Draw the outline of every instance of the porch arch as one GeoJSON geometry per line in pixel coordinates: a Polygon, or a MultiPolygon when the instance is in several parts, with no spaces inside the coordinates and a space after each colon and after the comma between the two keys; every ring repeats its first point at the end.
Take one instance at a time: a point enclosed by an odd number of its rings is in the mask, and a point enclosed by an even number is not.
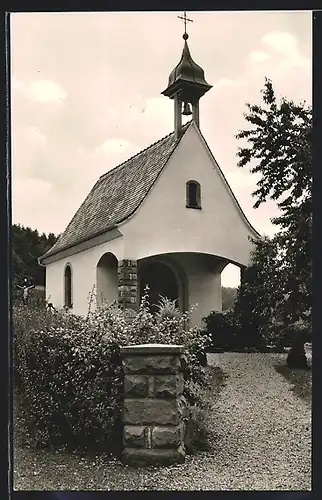
{"type": "Polygon", "coordinates": [[[138,260],[138,293],[140,300],[144,292],[145,285],[149,285],[150,289],[149,294],[153,305],[152,310],[157,311],[156,305],[159,301],[161,296],[169,298],[171,300],[176,300],[176,305],[180,311],[185,311],[189,306],[188,299],[189,295],[188,288],[188,282],[184,272],[180,265],[168,256],[162,255],[158,255],[146,258],[138,260]]]}
{"type": "Polygon", "coordinates": [[[115,255],[111,252],[107,252],[102,255],[97,264],[96,269],[96,275],[97,293],[96,297],[98,306],[101,306],[105,303],[110,303],[118,299],[118,261],[115,255]]]}

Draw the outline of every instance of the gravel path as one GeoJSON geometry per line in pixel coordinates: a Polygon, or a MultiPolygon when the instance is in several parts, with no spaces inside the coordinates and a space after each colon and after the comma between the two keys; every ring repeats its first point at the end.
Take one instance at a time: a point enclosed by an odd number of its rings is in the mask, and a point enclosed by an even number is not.
{"type": "MultiPolygon", "coordinates": [[[[277,354],[263,354],[222,353],[208,355],[209,364],[220,367],[229,377],[224,388],[213,406],[212,422],[214,434],[214,451],[188,458],[184,465],[177,468],[177,472],[180,476],[180,487],[177,478],[173,476],[174,488],[192,490],[311,490],[311,407],[292,393],[292,385],[274,370],[274,364],[282,361],[285,355],[277,354]]],[[[161,478],[155,485],[164,488],[164,483],[161,478]]]]}
{"type": "Polygon", "coordinates": [[[224,353],[226,354],[209,354],[209,363],[222,368],[229,376],[226,386],[214,404],[213,424],[217,434],[216,453],[213,457],[211,467],[216,477],[209,482],[221,489],[224,485],[230,489],[279,490],[311,490],[311,407],[295,396],[291,390],[291,385],[280,375],[275,370],[273,365],[280,360],[281,355],[224,353]]]}
{"type": "Polygon", "coordinates": [[[213,404],[213,411],[211,417],[214,440],[213,450],[193,456],[187,456],[185,464],[161,468],[152,467],[135,469],[124,466],[117,461],[104,462],[103,457],[92,464],[88,463],[80,468],[77,457],[74,465],[69,461],[67,466],[63,455],[56,453],[56,458],[47,456],[47,464],[40,454],[34,457],[29,452],[30,474],[34,479],[27,484],[26,479],[17,470],[15,474],[15,489],[64,490],[208,490],[311,490],[311,406],[293,394],[291,384],[275,371],[274,365],[282,360],[285,355],[275,354],[257,354],[221,353],[208,355],[209,364],[220,367],[228,376],[225,386],[213,404]],[[59,467],[67,469],[68,484],[66,484],[66,471],[62,478],[56,473],[59,467]]]}

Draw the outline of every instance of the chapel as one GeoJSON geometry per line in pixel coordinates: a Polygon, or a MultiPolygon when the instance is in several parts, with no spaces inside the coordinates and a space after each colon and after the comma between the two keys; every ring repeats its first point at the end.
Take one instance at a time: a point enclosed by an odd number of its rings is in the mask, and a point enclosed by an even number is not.
{"type": "Polygon", "coordinates": [[[212,87],[206,80],[204,71],[192,58],[188,44],[188,35],[185,28],[181,59],[170,74],[163,96],[173,101],[174,130],[99,178],[54,246],[38,260],[46,267],[46,299],[57,308],[64,307],[79,315],[87,315],[91,293],[95,291],[95,307],[117,300],[124,309],[137,309],[147,284],[152,308],[156,308],[162,296],[174,300],[182,312],[193,306],[192,323],[201,327],[203,318],[213,310],[220,311],[222,306],[221,289],[221,273],[229,263],[233,263],[243,269],[249,265],[253,245],[250,238],[261,237],[247,219],[234,195],[201,132],[200,101],[212,87]],[[190,116],[191,120],[183,125],[183,116],[190,116]]]}

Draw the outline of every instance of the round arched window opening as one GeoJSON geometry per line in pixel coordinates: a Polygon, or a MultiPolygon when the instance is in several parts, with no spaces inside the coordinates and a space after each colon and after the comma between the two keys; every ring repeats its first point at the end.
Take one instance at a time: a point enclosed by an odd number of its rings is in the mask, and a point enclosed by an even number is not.
{"type": "Polygon", "coordinates": [[[191,180],[187,182],[186,187],[186,207],[189,208],[201,209],[201,189],[200,185],[197,181],[193,180],[191,180]]]}
{"type": "Polygon", "coordinates": [[[73,307],[72,306],[72,272],[71,267],[69,264],[65,267],[64,278],[64,305],[69,308],[73,307]]]}

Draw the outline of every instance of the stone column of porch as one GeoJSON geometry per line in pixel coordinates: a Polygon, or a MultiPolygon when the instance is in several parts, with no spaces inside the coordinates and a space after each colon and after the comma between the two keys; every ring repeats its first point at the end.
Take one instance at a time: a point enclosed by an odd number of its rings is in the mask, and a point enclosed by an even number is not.
{"type": "Polygon", "coordinates": [[[130,309],[136,309],[138,306],[138,276],[137,261],[135,260],[124,259],[119,262],[118,267],[118,298],[120,306],[125,310],[130,309]]]}
{"type": "Polygon", "coordinates": [[[124,424],[122,460],[124,464],[133,465],[165,465],[184,462],[185,458],[184,435],[185,430],[184,419],[186,408],[185,400],[183,396],[183,386],[184,382],[181,367],[181,358],[183,347],[174,345],[147,344],[143,345],[129,346],[121,348],[124,372],[124,399],[123,420],[124,424]]]}

